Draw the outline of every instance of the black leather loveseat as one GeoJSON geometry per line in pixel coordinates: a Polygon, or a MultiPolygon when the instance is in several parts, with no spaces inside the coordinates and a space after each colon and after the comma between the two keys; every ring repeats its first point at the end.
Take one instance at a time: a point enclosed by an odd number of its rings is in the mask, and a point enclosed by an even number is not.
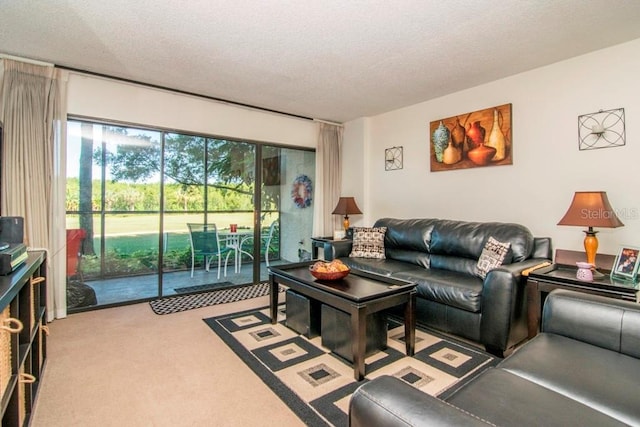
{"type": "Polygon", "coordinates": [[[640,304],[565,290],[555,290],[547,297],[543,312],[541,333],[515,351],[494,368],[490,368],[442,400],[419,391],[400,379],[388,376],[381,376],[361,386],[351,397],[349,414],[351,427],[402,426],[487,426],[607,426],[640,425],[640,398],[638,391],[640,380],[640,304]]]}
{"type": "Polygon", "coordinates": [[[549,238],[534,238],[527,228],[519,224],[489,222],[483,223],[436,219],[399,219],[386,218],[377,220],[373,227],[385,227],[384,245],[385,259],[354,258],[349,256],[352,248],[352,240],[334,241],[324,245],[324,259],[340,258],[349,267],[406,280],[417,282],[416,318],[418,323],[481,343],[491,353],[502,356],[504,352],[527,337],[525,278],[520,274],[525,270],[551,259],[551,242],[549,238]],[[489,237],[511,245],[502,265],[488,272],[483,280],[477,273],[476,266],[489,237]]]}

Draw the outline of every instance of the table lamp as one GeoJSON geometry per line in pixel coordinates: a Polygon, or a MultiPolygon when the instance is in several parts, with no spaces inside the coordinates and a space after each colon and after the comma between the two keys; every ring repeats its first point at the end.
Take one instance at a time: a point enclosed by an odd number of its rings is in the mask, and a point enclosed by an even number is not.
{"type": "Polygon", "coordinates": [[[362,214],[355,201],[353,197],[340,197],[338,203],[332,213],[333,214],[337,214],[344,215],[343,225],[346,234],[349,227],[349,214],[362,214]]]}
{"type": "Polygon", "coordinates": [[[591,192],[576,192],[569,208],[562,219],[558,223],[558,225],[585,226],[589,228],[583,232],[585,232],[584,246],[587,257],[587,262],[595,267],[595,262],[598,245],[598,241],[593,227],[614,228],[620,227],[624,225],[616,215],[608,200],[606,192],[600,191],[593,191],[591,192]]]}

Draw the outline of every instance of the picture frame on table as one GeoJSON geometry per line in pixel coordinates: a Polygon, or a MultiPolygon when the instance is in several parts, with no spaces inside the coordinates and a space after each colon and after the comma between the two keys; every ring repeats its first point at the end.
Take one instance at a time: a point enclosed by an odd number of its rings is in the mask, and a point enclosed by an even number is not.
{"type": "Polygon", "coordinates": [[[624,245],[620,247],[614,262],[611,272],[611,276],[620,279],[630,280],[631,281],[636,282],[638,271],[640,264],[640,247],[627,245],[624,245]]]}

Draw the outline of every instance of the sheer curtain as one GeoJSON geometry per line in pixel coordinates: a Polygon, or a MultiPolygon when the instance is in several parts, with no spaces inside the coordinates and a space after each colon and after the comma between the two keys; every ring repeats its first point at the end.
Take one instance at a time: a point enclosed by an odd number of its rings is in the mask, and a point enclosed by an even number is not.
{"type": "Polygon", "coordinates": [[[315,202],[313,232],[313,236],[332,236],[334,229],[342,228],[342,218],[331,213],[339,200],[341,189],[341,148],[343,136],[343,130],[342,126],[320,122],[319,127],[319,133],[316,154],[316,169],[315,202]]]}
{"type": "Polygon", "coordinates": [[[2,197],[1,215],[23,217],[25,226],[24,233],[25,243],[30,250],[47,250],[47,264],[48,308],[49,318],[66,316],[66,243],[64,197],[64,169],[63,164],[66,135],[66,87],[67,73],[52,66],[43,66],[3,58],[0,72],[2,82],[1,89],[0,115],[4,128],[0,185],[2,197]]]}

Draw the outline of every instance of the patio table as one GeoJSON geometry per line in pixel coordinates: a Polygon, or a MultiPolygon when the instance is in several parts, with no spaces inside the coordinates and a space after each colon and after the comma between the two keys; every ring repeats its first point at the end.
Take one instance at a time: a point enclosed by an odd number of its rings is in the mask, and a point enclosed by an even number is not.
{"type": "Polygon", "coordinates": [[[241,270],[242,254],[244,253],[253,259],[253,255],[250,253],[242,249],[244,242],[251,237],[253,237],[253,230],[241,230],[243,231],[229,232],[220,232],[219,235],[225,242],[226,247],[234,251],[234,272],[238,274],[241,270]]]}

